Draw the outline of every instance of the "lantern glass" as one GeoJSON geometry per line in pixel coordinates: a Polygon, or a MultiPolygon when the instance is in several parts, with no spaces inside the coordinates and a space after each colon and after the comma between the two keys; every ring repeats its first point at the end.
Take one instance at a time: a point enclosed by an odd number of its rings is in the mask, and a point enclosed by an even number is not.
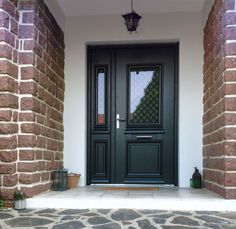
{"type": "Polygon", "coordinates": [[[139,16],[135,11],[132,11],[132,12],[121,16],[124,18],[127,29],[130,33],[135,32],[139,23],[139,21],[141,18],[140,14],[139,16]]]}

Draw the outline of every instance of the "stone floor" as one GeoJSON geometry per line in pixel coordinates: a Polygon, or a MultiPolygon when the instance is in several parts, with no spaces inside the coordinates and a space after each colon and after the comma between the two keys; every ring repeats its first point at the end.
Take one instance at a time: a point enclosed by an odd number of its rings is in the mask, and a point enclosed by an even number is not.
{"type": "Polygon", "coordinates": [[[68,191],[52,191],[27,199],[27,208],[37,209],[42,208],[53,208],[58,209],[62,208],[75,209],[121,209],[119,208],[128,209],[137,209],[144,208],[142,209],[175,210],[182,210],[197,211],[201,210],[214,211],[236,211],[236,200],[226,200],[215,194],[204,189],[196,189],[173,187],[166,187],[162,186],[157,190],[153,191],[129,190],[104,191],[101,186],[88,186],[84,187],[79,187],[67,190],[68,191]]]}
{"type": "Polygon", "coordinates": [[[28,209],[20,211],[16,211],[11,209],[2,209],[0,212],[0,229],[17,228],[54,229],[77,229],[84,228],[107,229],[117,229],[121,228],[128,229],[134,229],[138,228],[143,229],[153,229],[157,228],[164,229],[183,229],[187,228],[198,229],[207,229],[211,228],[216,229],[236,229],[236,212],[196,211],[178,211],[156,210],[112,209],[32,209],[28,209]]]}

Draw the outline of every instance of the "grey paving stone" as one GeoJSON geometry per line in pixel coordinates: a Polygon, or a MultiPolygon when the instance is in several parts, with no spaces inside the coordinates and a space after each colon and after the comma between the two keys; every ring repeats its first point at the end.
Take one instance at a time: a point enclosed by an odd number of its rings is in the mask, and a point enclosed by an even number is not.
{"type": "Polygon", "coordinates": [[[36,209],[25,209],[21,210],[15,210],[15,212],[19,212],[23,214],[33,213],[35,210],[36,209]]]}
{"type": "Polygon", "coordinates": [[[132,210],[126,209],[121,209],[119,210],[118,210],[111,215],[111,217],[113,220],[120,221],[133,220],[138,218],[142,216],[136,212],[132,210]]]}
{"type": "Polygon", "coordinates": [[[127,228],[129,229],[137,229],[135,227],[131,226],[129,227],[127,228]]]}
{"type": "Polygon", "coordinates": [[[60,219],[63,221],[73,220],[77,217],[74,216],[65,216],[60,219]]]}
{"type": "Polygon", "coordinates": [[[156,214],[165,213],[168,211],[162,210],[137,210],[141,213],[147,215],[152,214],[156,214]]]}
{"type": "Polygon", "coordinates": [[[105,215],[107,214],[112,210],[110,209],[98,209],[97,212],[98,212],[105,215]]]}
{"type": "Polygon", "coordinates": [[[187,216],[191,216],[193,214],[191,212],[183,211],[174,211],[171,213],[175,214],[187,216]]]}
{"type": "Polygon", "coordinates": [[[236,219],[236,212],[226,212],[224,213],[220,213],[216,215],[218,216],[229,219],[236,219]]]}
{"type": "Polygon", "coordinates": [[[111,224],[107,224],[98,226],[94,226],[93,228],[100,229],[121,229],[120,225],[115,223],[109,223],[111,224]]]}
{"type": "Polygon", "coordinates": [[[146,219],[144,220],[137,221],[138,224],[141,229],[156,229],[156,227],[152,226],[150,222],[146,219]]]}
{"type": "Polygon", "coordinates": [[[224,229],[236,229],[236,224],[232,225],[221,225],[221,228],[224,229]]]}
{"type": "Polygon", "coordinates": [[[84,224],[78,221],[70,221],[72,222],[61,223],[63,224],[58,224],[53,226],[52,229],[78,229],[85,228],[84,224]]]}
{"type": "Polygon", "coordinates": [[[44,209],[42,210],[34,212],[37,214],[46,213],[54,213],[57,211],[54,209],[44,209]]]}
{"type": "Polygon", "coordinates": [[[88,223],[92,225],[96,225],[110,223],[111,221],[104,217],[92,217],[88,219],[88,223]]]}
{"type": "Polygon", "coordinates": [[[14,216],[12,214],[8,213],[0,212],[0,219],[4,219],[13,218],[14,216]]]}
{"type": "Polygon", "coordinates": [[[38,216],[50,218],[54,219],[58,217],[57,215],[50,214],[44,213],[46,214],[38,214],[38,216]]]}
{"type": "Polygon", "coordinates": [[[25,214],[19,213],[19,216],[24,217],[33,217],[35,215],[32,213],[23,213],[25,214]]]}
{"type": "Polygon", "coordinates": [[[12,210],[10,209],[0,208],[0,212],[12,212],[12,210]]]}
{"type": "Polygon", "coordinates": [[[69,215],[80,214],[90,211],[87,209],[66,209],[68,210],[64,210],[58,213],[58,214],[63,215],[69,215]]]}
{"type": "Polygon", "coordinates": [[[223,224],[231,224],[231,222],[227,220],[213,216],[207,215],[202,215],[200,216],[195,216],[195,218],[197,218],[206,222],[206,223],[210,223],[223,224]]]}
{"type": "Polygon", "coordinates": [[[162,228],[165,229],[191,229],[189,228],[194,229],[209,229],[205,227],[198,228],[200,227],[195,227],[183,226],[169,225],[162,225],[162,228]]]}
{"type": "Polygon", "coordinates": [[[194,211],[198,214],[201,214],[206,215],[204,214],[209,215],[213,215],[219,213],[216,211],[194,211]]]}
{"type": "Polygon", "coordinates": [[[199,222],[195,220],[193,220],[185,216],[178,216],[174,218],[171,222],[173,224],[187,225],[190,226],[199,226],[199,222]]]}
{"type": "Polygon", "coordinates": [[[205,223],[204,226],[205,226],[212,229],[222,229],[222,227],[221,226],[217,224],[205,223]]]}
{"type": "Polygon", "coordinates": [[[166,219],[164,218],[153,218],[153,221],[157,224],[165,224],[166,223],[166,219]]]}
{"type": "Polygon", "coordinates": [[[53,222],[52,220],[40,218],[28,217],[18,217],[13,219],[7,220],[5,220],[5,223],[11,227],[15,228],[16,227],[29,227],[40,226],[49,224],[53,222]]]}
{"type": "Polygon", "coordinates": [[[48,229],[48,227],[34,227],[34,229],[48,229]]]}
{"type": "Polygon", "coordinates": [[[175,215],[173,214],[159,214],[157,215],[152,215],[152,217],[161,218],[165,218],[166,219],[171,217],[175,215]]]}

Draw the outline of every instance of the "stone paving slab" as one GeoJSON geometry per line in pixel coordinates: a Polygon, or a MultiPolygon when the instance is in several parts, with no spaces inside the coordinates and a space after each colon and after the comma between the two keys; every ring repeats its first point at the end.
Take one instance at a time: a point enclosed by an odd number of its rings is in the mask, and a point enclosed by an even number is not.
{"type": "Polygon", "coordinates": [[[31,229],[78,229],[82,228],[101,229],[134,229],[138,228],[143,229],[187,229],[185,228],[194,229],[236,229],[236,212],[218,212],[214,211],[210,212],[204,211],[176,211],[154,210],[121,209],[40,209],[28,209],[20,211],[16,211],[12,209],[0,209],[0,229],[7,229],[11,228],[22,229],[26,228],[31,229]]]}

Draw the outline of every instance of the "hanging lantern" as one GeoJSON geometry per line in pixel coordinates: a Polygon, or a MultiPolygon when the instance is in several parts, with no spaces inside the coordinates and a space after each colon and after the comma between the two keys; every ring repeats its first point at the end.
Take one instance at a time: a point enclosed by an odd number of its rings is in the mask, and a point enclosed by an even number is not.
{"type": "Polygon", "coordinates": [[[139,24],[139,21],[142,17],[136,13],[133,9],[133,0],[131,0],[131,12],[121,16],[124,18],[126,27],[127,27],[127,29],[130,33],[135,32],[139,24]]]}

